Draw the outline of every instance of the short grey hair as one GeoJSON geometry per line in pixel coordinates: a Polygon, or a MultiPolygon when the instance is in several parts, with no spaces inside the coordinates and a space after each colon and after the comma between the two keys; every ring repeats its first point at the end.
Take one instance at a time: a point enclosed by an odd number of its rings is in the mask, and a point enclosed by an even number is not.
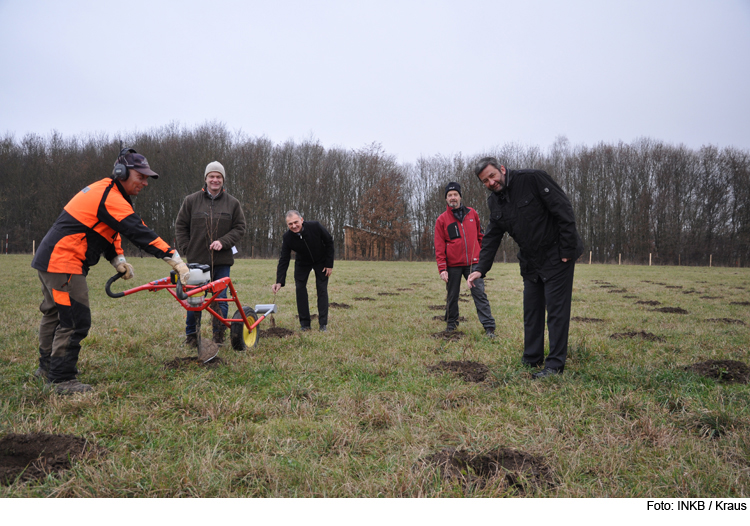
{"type": "Polygon", "coordinates": [[[285,219],[287,219],[295,215],[300,217],[301,218],[303,217],[299,211],[292,209],[288,211],[287,211],[285,215],[285,219]]]}
{"type": "Polygon", "coordinates": [[[488,166],[492,166],[499,170],[501,165],[497,158],[489,156],[480,159],[475,166],[474,171],[475,175],[478,177],[488,166]]]}

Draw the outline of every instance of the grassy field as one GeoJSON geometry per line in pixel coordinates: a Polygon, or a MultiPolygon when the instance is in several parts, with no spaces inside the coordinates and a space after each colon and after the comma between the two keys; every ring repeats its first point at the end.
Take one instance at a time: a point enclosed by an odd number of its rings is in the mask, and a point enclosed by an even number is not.
{"type": "MultiPolygon", "coordinates": [[[[746,497],[750,495],[750,385],[721,382],[686,371],[684,367],[713,358],[750,362],[750,306],[734,304],[750,300],[750,269],[579,265],[576,270],[572,316],[603,321],[572,321],[566,374],[535,383],[522,365],[522,284],[517,264],[495,264],[486,286],[498,327],[496,341],[486,340],[472,303],[460,302],[463,338],[453,343],[431,337],[446,327],[427,306],[445,303],[445,290],[432,263],[337,262],[329,288],[331,302],[350,304],[351,309],[331,309],[328,333],[311,332],[280,339],[262,339],[252,352],[240,353],[225,345],[218,356],[225,362],[217,367],[166,368],[165,363],[192,353],[182,346],[185,312],[167,292],[141,293],[119,299],[107,298],[102,287],[114,269],[102,262],[89,275],[93,326],[80,354],[81,381],[95,385],[95,393],[65,397],[50,393],[31,373],[36,369],[40,284],[27,256],[0,256],[0,434],[41,432],[80,435],[106,448],[106,453],[74,464],[70,471],[35,482],[0,486],[0,497],[181,497],[291,497],[544,496],[567,497],[746,497]],[[480,485],[445,479],[424,459],[448,447],[478,455],[499,448],[511,448],[545,461],[551,483],[510,485],[502,477],[480,485]],[[452,359],[485,363],[491,374],[483,383],[469,383],[454,375],[431,372],[427,367],[452,359]],[[660,301],[660,307],[680,307],[688,314],[663,313],[637,301],[660,301]],[[643,331],[661,339],[610,338],[611,334],[643,331]]],[[[269,289],[275,278],[275,261],[239,260],[231,271],[243,304],[279,303],[276,326],[298,329],[293,286],[284,287],[275,299],[269,289]]],[[[137,285],[165,276],[169,267],[156,259],[134,259],[137,285]]]]}

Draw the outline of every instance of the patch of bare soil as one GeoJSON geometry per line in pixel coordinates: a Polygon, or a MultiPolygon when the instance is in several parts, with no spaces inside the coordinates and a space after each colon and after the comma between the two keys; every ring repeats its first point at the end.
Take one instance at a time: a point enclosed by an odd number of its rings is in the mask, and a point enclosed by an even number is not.
{"type": "Polygon", "coordinates": [[[674,285],[666,285],[665,287],[668,289],[682,289],[683,287],[684,286],[674,285]]]}
{"type": "Polygon", "coordinates": [[[413,289],[409,288],[398,288],[395,290],[400,291],[413,291],[413,289]]]}
{"type": "Polygon", "coordinates": [[[730,288],[733,288],[731,289],[746,290],[745,287],[741,286],[734,286],[730,288]]]}
{"type": "Polygon", "coordinates": [[[377,294],[380,296],[396,296],[401,295],[397,293],[387,292],[381,292],[377,294]]]}
{"type": "Polygon", "coordinates": [[[42,479],[51,473],[58,473],[71,469],[72,461],[84,458],[88,458],[106,451],[84,438],[71,435],[55,435],[40,433],[34,434],[10,434],[0,439],[0,484],[10,485],[17,481],[24,481],[42,479]]]}
{"type": "Polygon", "coordinates": [[[652,281],[648,280],[641,280],[642,283],[653,283],[652,281]]]}
{"type": "Polygon", "coordinates": [[[356,301],[376,301],[372,298],[368,297],[354,297],[353,299],[356,301]]]}
{"type": "Polygon", "coordinates": [[[637,304],[654,306],[662,304],[661,303],[661,302],[654,300],[640,300],[635,303],[637,304]]]}
{"type": "Polygon", "coordinates": [[[593,283],[600,284],[610,284],[609,282],[600,280],[592,280],[593,283]]]}
{"type": "Polygon", "coordinates": [[[464,303],[468,303],[470,301],[467,299],[460,298],[459,297],[458,302],[464,303]]]}
{"type": "Polygon", "coordinates": [[[265,338],[284,338],[296,334],[291,330],[286,328],[276,327],[266,330],[259,330],[260,337],[265,338]]]}
{"type": "MultiPolygon", "coordinates": [[[[446,321],[445,318],[445,316],[435,316],[431,319],[433,320],[438,321],[446,321]]],[[[463,316],[459,316],[457,319],[458,322],[465,322],[467,321],[465,317],[463,316]]]]}
{"type": "Polygon", "coordinates": [[[454,373],[465,381],[475,383],[483,382],[486,379],[490,369],[482,363],[470,361],[442,361],[433,366],[428,366],[428,370],[434,372],[449,372],[454,373]]]}
{"type": "Polygon", "coordinates": [[[743,301],[741,302],[730,302],[730,305],[737,305],[746,306],[750,306],[750,301],[743,301]]]}
{"type": "Polygon", "coordinates": [[[664,339],[653,334],[645,331],[630,331],[632,332],[619,333],[611,334],[610,339],[640,338],[647,341],[660,342],[664,342],[664,339]]]}
{"type": "Polygon", "coordinates": [[[689,314],[689,312],[688,311],[678,307],[663,307],[655,309],[651,309],[651,311],[656,312],[668,313],[679,314],[689,314]]]}
{"type": "Polygon", "coordinates": [[[441,331],[437,333],[433,333],[431,336],[437,339],[442,339],[446,341],[458,341],[464,336],[463,332],[457,330],[451,331],[441,331]]]}
{"type": "Polygon", "coordinates": [[[704,295],[706,296],[701,296],[700,299],[721,299],[724,297],[720,296],[710,296],[704,295]]]}
{"type": "Polygon", "coordinates": [[[205,363],[196,356],[190,357],[177,357],[170,361],[164,363],[165,369],[173,369],[171,370],[184,369],[192,367],[214,368],[221,364],[225,363],[221,358],[217,356],[205,363]]]}
{"type": "Polygon", "coordinates": [[[731,324],[745,325],[745,322],[741,320],[736,319],[724,318],[712,318],[710,319],[706,319],[706,321],[711,322],[715,322],[731,324]]]}
{"type": "Polygon", "coordinates": [[[623,293],[623,294],[627,292],[627,289],[623,288],[621,289],[617,289],[609,290],[608,293],[623,293]]]}
{"type": "Polygon", "coordinates": [[[731,360],[710,360],[698,363],[685,367],[685,370],[691,371],[702,376],[713,378],[726,383],[741,383],[746,384],[750,379],[750,367],[743,362],[731,360]]]}
{"type": "Polygon", "coordinates": [[[693,290],[688,290],[686,291],[682,291],[683,294],[692,294],[699,293],[699,291],[693,290]]]}
{"type": "Polygon", "coordinates": [[[611,284],[603,284],[599,286],[601,287],[599,288],[615,288],[618,286],[611,284]]]}
{"type": "Polygon", "coordinates": [[[571,321],[584,322],[592,322],[590,323],[604,322],[605,320],[597,318],[577,317],[571,317],[571,321]]]}
{"type": "Polygon", "coordinates": [[[343,303],[330,302],[329,305],[330,308],[334,308],[349,309],[351,308],[351,305],[350,305],[343,303]]]}
{"type": "Polygon", "coordinates": [[[444,310],[446,309],[446,305],[430,305],[427,307],[431,310],[444,310]]]}
{"type": "Polygon", "coordinates": [[[630,295],[624,295],[623,298],[632,299],[636,299],[637,297],[638,296],[630,295]]]}
{"type": "Polygon", "coordinates": [[[499,482],[502,487],[515,490],[521,495],[536,487],[551,487],[555,484],[553,471],[548,465],[545,459],[525,452],[507,448],[498,448],[482,454],[476,454],[466,451],[453,448],[447,448],[419,460],[424,464],[436,466],[441,476],[446,480],[458,480],[465,489],[475,487],[480,489],[493,482],[499,482]]]}

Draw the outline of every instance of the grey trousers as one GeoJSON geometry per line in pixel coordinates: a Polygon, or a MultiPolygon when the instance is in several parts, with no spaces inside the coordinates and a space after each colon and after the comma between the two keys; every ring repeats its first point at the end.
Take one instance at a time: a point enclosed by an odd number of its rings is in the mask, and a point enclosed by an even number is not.
{"type": "Polygon", "coordinates": [[[91,316],[86,279],[84,275],[52,273],[37,271],[42,285],[43,300],[39,308],[43,314],[39,334],[39,365],[42,370],[47,371],[49,380],[55,384],[76,378],[78,371],[76,366],[82,341],[87,335],[91,325],[91,316]]]}
{"type": "MultiPolygon", "coordinates": [[[[458,302],[462,277],[467,278],[471,271],[471,266],[465,266],[461,267],[448,267],[447,300],[446,313],[447,311],[447,328],[455,328],[458,324],[459,311],[458,302]]],[[[495,321],[492,315],[490,305],[485,292],[484,279],[480,278],[474,281],[474,287],[470,288],[479,320],[485,329],[495,329],[495,321]]]]}

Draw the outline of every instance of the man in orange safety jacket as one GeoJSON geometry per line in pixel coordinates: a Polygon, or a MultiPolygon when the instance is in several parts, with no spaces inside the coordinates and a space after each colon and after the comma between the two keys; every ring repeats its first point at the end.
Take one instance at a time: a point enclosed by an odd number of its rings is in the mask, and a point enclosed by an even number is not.
{"type": "Polygon", "coordinates": [[[133,267],[124,257],[121,245],[122,235],[144,251],[164,260],[177,271],[183,284],[187,283],[189,270],[176,251],[150,229],[134,211],[130,196],[136,196],[148,183],[149,177],[158,178],[158,174],[151,170],[145,157],[129,147],[121,151],[114,168],[112,176],[90,184],[73,197],[42,240],[31,266],[37,270],[42,285],[43,297],[40,310],[43,314],[39,337],[39,366],[34,374],[49,381],[58,393],[65,394],[90,391],[92,387],[77,380],[77,363],[82,340],[87,336],[91,322],[86,276],[90,267],[97,264],[102,254],[126,280],[134,277],[133,267]]]}

